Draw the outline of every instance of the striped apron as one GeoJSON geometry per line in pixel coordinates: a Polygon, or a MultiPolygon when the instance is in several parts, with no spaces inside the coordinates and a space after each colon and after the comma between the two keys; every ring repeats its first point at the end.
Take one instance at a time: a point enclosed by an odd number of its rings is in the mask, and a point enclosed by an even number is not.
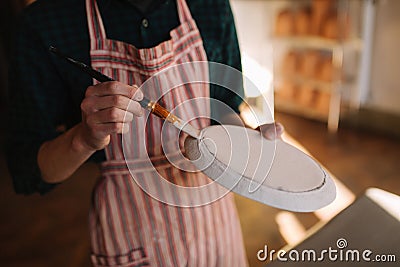
{"type": "MultiPolygon", "coordinates": [[[[176,129],[155,116],[145,113],[145,116],[134,119],[127,134],[116,134],[111,136],[111,142],[105,149],[107,161],[102,164],[102,176],[94,188],[92,204],[89,217],[92,252],[91,258],[94,266],[208,266],[247,266],[240,226],[231,193],[222,194],[212,181],[200,172],[193,171],[187,161],[182,155],[182,142],[185,137],[176,129]]],[[[199,77],[203,80],[208,78],[208,69],[203,64],[199,67],[188,66],[182,69],[173,69],[183,63],[207,61],[199,31],[184,0],[177,0],[180,25],[170,32],[170,39],[152,48],[138,49],[129,44],[107,38],[100,14],[95,0],[86,0],[86,6],[91,47],[90,51],[92,67],[120,82],[139,85],[147,98],[155,100],[199,129],[209,125],[209,85],[205,83],[183,84],[190,76],[199,77]],[[181,84],[174,87],[170,84],[181,84]]]]}

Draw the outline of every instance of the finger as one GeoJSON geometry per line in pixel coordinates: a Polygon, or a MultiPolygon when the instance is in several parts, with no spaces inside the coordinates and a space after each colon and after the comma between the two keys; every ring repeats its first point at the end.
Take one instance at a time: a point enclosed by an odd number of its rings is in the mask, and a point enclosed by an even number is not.
{"type": "Polygon", "coordinates": [[[273,140],[280,138],[284,130],[283,125],[279,123],[274,123],[276,124],[270,123],[272,124],[265,124],[260,126],[259,129],[260,131],[266,139],[273,140]]]}
{"type": "Polygon", "coordinates": [[[115,123],[106,123],[97,125],[96,130],[96,131],[100,132],[105,135],[116,133],[118,134],[130,132],[129,131],[130,128],[129,123],[125,123],[117,122],[115,123]]]}
{"type": "Polygon", "coordinates": [[[281,136],[284,132],[285,131],[284,126],[280,123],[275,123],[275,125],[277,136],[281,136]]]}
{"type": "Polygon", "coordinates": [[[134,100],[139,101],[143,99],[143,93],[139,90],[137,86],[131,86],[121,83],[117,81],[111,81],[109,82],[100,83],[98,84],[93,86],[89,86],[86,91],[86,97],[93,96],[101,96],[118,95],[122,95],[129,98],[134,100]]]}
{"type": "Polygon", "coordinates": [[[276,135],[275,128],[273,127],[267,127],[269,128],[265,128],[262,132],[262,134],[266,139],[270,140],[274,140],[276,139],[276,135]]]}
{"type": "Polygon", "coordinates": [[[127,111],[131,113],[136,116],[143,116],[143,110],[141,106],[138,102],[121,95],[111,95],[109,96],[101,96],[103,97],[92,96],[85,98],[82,104],[82,109],[86,111],[86,113],[92,113],[101,110],[111,108],[116,108],[127,111]]]}
{"type": "Polygon", "coordinates": [[[131,122],[133,119],[133,114],[124,110],[123,110],[116,108],[107,108],[94,113],[86,117],[87,123],[90,125],[110,123],[124,123],[131,122]]]}

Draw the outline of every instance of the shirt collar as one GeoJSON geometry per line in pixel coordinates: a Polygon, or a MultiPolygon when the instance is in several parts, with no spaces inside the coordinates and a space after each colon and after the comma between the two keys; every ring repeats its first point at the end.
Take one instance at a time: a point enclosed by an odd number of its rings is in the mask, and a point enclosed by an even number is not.
{"type": "Polygon", "coordinates": [[[143,14],[145,14],[149,13],[153,11],[162,4],[168,1],[169,0],[121,0],[130,4],[143,14]]]}

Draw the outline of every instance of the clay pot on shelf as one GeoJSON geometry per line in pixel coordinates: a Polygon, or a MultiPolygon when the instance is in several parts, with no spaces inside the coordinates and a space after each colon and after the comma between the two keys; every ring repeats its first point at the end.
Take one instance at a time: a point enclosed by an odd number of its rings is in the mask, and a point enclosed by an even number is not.
{"type": "Polygon", "coordinates": [[[276,18],[275,27],[275,35],[278,36],[290,36],[294,35],[294,20],[295,18],[294,13],[291,9],[287,8],[279,12],[276,18]]]}
{"type": "Polygon", "coordinates": [[[296,89],[294,83],[291,82],[287,80],[286,80],[282,82],[282,83],[278,88],[277,93],[276,91],[277,95],[278,98],[286,100],[291,101],[295,98],[296,89]]]}
{"type": "Polygon", "coordinates": [[[314,79],[316,78],[317,68],[319,64],[320,58],[320,53],[317,51],[312,50],[308,50],[308,51],[303,52],[301,57],[300,64],[300,69],[299,71],[301,75],[305,78],[310,79],[314,79]]]}
{"type": "Polygon", "coordinates": [[[298,87],[298,91],[296,95],[296,102],[300,105],[307,107],[311,107],[313,102],[314,92],[314,88],[311,86],[307,84],[304,84],[298,87]]]}
{"type": "Polygon", "coordinates": [[[316,97],[315,109],[321,114],[327,115],[329,112],[330,99],[331,95],[329,92],[321,91],[319,91],[316,97]]]}
{"type": "Polygon", "coordinates": [[[300,55],[297,51],[291,50],[284,56],[281,68],[281,73],[285,76],[292,76],[296,74],[298,72],[299,68],[300,55]]]}
{"type": "Polygon", "coordinates": [[[311,33],[314,35],[321,35],[322,31],[322,24],[329,12],[332,8],[335,1],[333,0],[313,0],[312,3],[312,7],[311,28],[311,33]]]}
{"type": "Polygon", "coordinates": [[[322,32],[322,36],[326,38],[333,39],[338,39],[340,34],[338,17],[336,12],[331,12],[329,16],[326,19],[323,24],[322,32]]]}
{"type": "Polygon", "coordinates": [[[321,57],[321,60],[318,69],[317,76],[317,80],[327,82],[331,82],[333,81],[334,73],[334,67],[333,65],[331,56],[324,56],[326,57],[321,57]]]}
{"type": "Polygon", "coordinates": [[[306,36],[311,34],[311,9],[308,7],[303,7],[296,11],[295,16],[294,30],[296,35],[299,36],[306,36]]]}
{"type": "Polygon", "coordinates": [[[348,38],[350,30],[350,20],[348,16],[344,15],[343,14],[344,18],[340,17],[336,11],[331,11],[326,18],[323,24],[322,29],[322,36],[326,38],[338,40],[343,40],[347,38],[348,38]]]}

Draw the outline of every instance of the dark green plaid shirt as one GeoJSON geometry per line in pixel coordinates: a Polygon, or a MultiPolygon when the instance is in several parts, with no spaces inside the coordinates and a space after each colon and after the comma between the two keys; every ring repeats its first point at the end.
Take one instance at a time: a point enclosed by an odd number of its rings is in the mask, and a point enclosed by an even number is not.
{"type": "MultiPolygon", "coordinates": [[[[68,129],[81,121],[80,105],[86,89],[92,82],[91,78],[48,52],[48,47],[52,45],[79,60],[89,64],[89,42],[85,4],[85,0],[38,0],[24,11],[20,20],[14,45],[13,62],[10,72],[10,114],[7,156],[8,164],[13,179],[16,192],[27,194],[35,192],[44,193],[55,187],[42,181],[37,164],[37,150],[43,142],[58,137],[60,126],[65,125],[68,129]]],[[[127,0],[97,0],[108,38],[118,40],[132,44],[139,48],[152,47],[169,38],[169,31],[179,25],[176,0],[154,0],[149,12],[144,14],[127,0]],[[147,19],[148,25],[143,26],[142,19],[147,19]]],[[[186,0],[201,33],[208,60],[225,64],[241,70],[240,55],[233,18],[228,0],[186,0]]],[[[242,99],[235,94],[212,85],[210,89],[210,97],[223,101],[237,111],[242,99]]],[[[99,151],[93,155],[91,159],[100,162],[105,160],[104,151],[99,151]]],[[[243,88],[239,86],[237,94],[243,95],[243,88]]]]}

